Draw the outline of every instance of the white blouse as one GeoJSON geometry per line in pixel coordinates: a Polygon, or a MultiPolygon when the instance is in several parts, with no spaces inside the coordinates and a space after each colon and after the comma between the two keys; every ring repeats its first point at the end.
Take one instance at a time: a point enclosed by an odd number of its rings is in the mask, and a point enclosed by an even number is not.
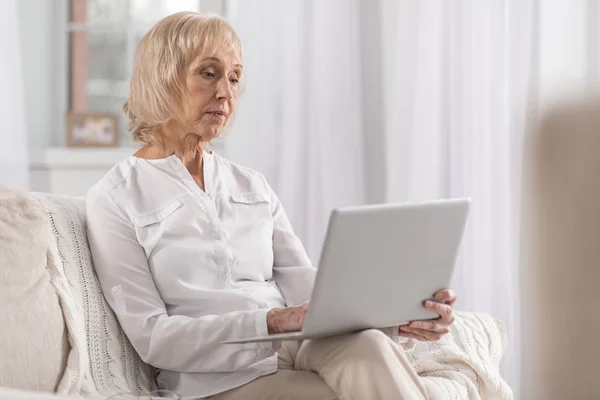
{"type": "Polygon", "coordinates": [[[299,305],[309,300],[316,271],[295,234],[278,199],[262,175],[212,154],[204,152],[204,192],[199,188],[179,158],[175,155],[159,160],[148,160],[130,157],[118,164],[89,191],[87,198],[88,238],[97,274],[107,301],[116,314],[125,333],[143,360],[159,369],[159,385],[187,396],[204,397],[236,387],[277,370],[276,348],[270,343],[220,344],[224,340],[267,334],[266,313],[271,308],[299,305]]]}

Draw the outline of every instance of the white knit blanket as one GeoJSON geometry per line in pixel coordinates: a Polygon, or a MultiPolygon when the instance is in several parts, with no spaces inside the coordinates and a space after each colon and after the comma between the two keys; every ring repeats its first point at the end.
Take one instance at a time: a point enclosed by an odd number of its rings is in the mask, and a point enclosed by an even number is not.
{"type": "Polygon", "coordinates": [[[421,377],[432,381],[439,386],[445,395],[445,399],[460,400],[484,400],[488,399],[513,400],[513,392],[499,374],[499,365],[506,343],[506,335],[503,325],[487,314],[457,312],[457,318],[450,331],[442,340],[435,342],[419,342],[411,349],[407,351],[408,358],[421,377]]]}

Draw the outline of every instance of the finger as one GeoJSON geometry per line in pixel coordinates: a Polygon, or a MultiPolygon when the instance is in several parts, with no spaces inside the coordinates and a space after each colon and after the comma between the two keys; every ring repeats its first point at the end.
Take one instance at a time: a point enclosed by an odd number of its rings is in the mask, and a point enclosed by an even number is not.
{"type": "Polygon", "coordinates": [[[414,334],[420,336],[424,338],[428,341],[436,341],[441,339],[444,334],[443,333],[427,331],[427,330],[408,327],[404,327],[401,329],[405,332],[414,334]]]}
{"type": "Polygon", "coordinates": [[[430,300],[426,300],[428,301],[425,301],[425,308],[429,309],[435,312],[440,315],[440,317],[444,318],[447,317],[453,313],[452,307],[449,305],[430,300]]]}
{"type": "Polygon", "coordinates": [[[415,321],[410,323],[409,328],[419,329],[428,331],[432,332],[443,333],[448,333],[448,324],[443,323],[441,320],[429,320],[425,321],[415,321]]]}
{"type": "Polygon", "coordinates": [[[420,341],[428,341],[428,339],[420,335],[415,334],[415,333],[405,331],[401,329],[399,329],[398,336],[404,337],[417,340],[420,341]]]}
{"type": "Polygon", "coordinates": [[[449,304],[447,305],[452,305],[456,302],[457,296],[454,290],[450,289],[446,289],[438,292],[434,295],[434,299],[442,303],[449,304]]]}
{"type": "Polygon", "coordinates": [[[301,329],[303,325],[305,319],[306,313],[306,308],[302,306],[298,306],[300,307],[292,307],[288,308],[289,312],[289,318],[292,323],[292,325],[291,329],[295,330],[297,329],[301,329]]]}
{"type": "Polygon", "coordinates": [[[428,341],[435,341],[440,339],[443,335],[442,333],[435,332],[431,332],[426,330],[408,327],[404,327],[403,330],[405,332],[414,334],[423,338],[428,341]]]}

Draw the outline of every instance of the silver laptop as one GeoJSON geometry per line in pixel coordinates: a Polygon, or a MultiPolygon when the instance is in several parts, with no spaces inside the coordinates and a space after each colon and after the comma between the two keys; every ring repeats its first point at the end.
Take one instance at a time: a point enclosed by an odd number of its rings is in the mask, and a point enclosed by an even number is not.
{"type": "Polygon", "coordinates": [[[351,207],[337,209],[332,212],[311,298],[303,326],[301,331],[257,337],[240,338],[222,343],[238,343],[319,338],[374,328],[381,328],[400,325],[413,320],[437,318],[437,314],[422,307],[424,300],[429,299],[438,291],[449,287],[462,238],[470,206],[470,199],[451,199],[409,204],[389,204],[351,207]]]}

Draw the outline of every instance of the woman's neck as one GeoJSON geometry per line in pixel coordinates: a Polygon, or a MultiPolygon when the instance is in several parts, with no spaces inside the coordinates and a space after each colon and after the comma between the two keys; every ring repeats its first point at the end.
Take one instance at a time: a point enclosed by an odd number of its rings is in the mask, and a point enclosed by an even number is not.
{"type": "Polygon", "coordinates": [[[182,134],[164,127],[157,133],[154,143],[150,144],[144,146],[135,153],[136,157],[148,159],[159,159],[168,157],[174,154],[181,160],[192,176],[201,176],[202,172],[203,152],[206,144],[201,137],[194,133],[182,134]]]}

